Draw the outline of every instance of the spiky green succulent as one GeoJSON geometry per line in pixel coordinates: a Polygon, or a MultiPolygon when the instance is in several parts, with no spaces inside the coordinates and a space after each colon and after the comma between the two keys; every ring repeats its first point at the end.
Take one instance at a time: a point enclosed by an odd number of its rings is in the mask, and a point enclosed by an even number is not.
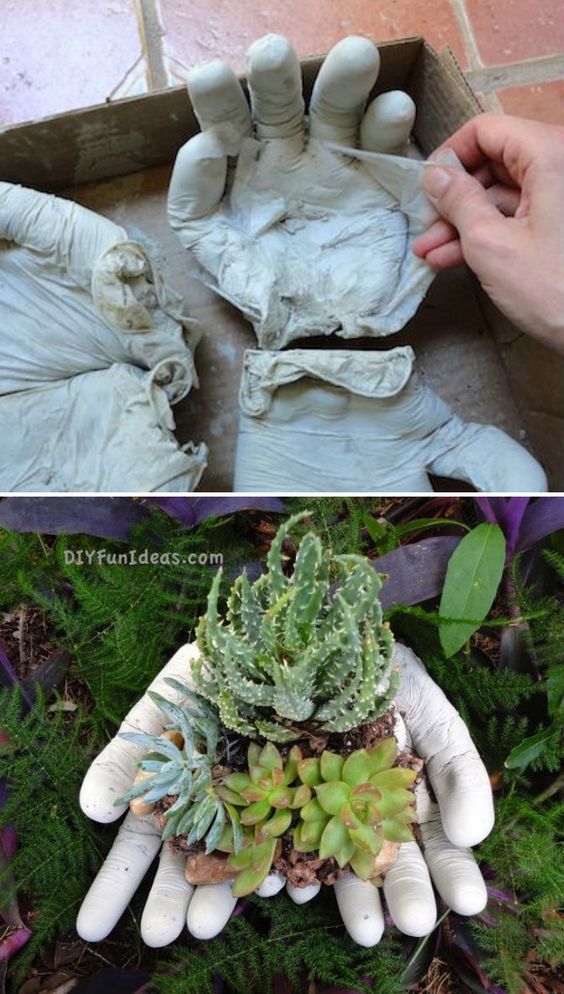
{"type": "Polygon", "coordinates": [[[305,535],[300,544],[292,576],[285,576],[282,545],[294,526],[304,515],[292,516],[278,531],[267,557],[267,572],[251,585],[245,573],[236,579],[229,595],[226,619],[220,617],[218,605],[221,575],[219,570],[209,594],[207,613],[200,620],[197,638],[202,657],[193,668],[193,679],[198,692],[218,708],[222,725],[252,738],[262,737],[274,741],[295,741],[303,732],[304,722],[323,732],[341,732],[377,719],[386,709],[395,691],[396,677],[392,667],[393,636],[384,621],[378,596],[382,581],[366,557],[352,555],[333,555],[312,532],[305,535]],[[331,589],[334,580],[341,581],[338,590],[331,589]]]}
{"type": "Polygon", "coordinates": [[[182,737],[181,747],[161,736],[152,736],[141,733],[121,733],[121,737],[149,750],[138,763],[139,770],[147,776],[132,787],[116,804],[128,803],[136,798],[141,798],[146,805],[157,803],[167,796],[174,796],[176,800],[166,811],[166,822],[163,832],[163,840],[180,835],[185,836],[190,845],[205,838],[208,854],[215,849],[227,824],[232,828],[235,849],[239,848],[242,836],[237,811],[220,797],[214,778],[214,767],[218,760],[218,745],[220,738],[220,726],[216,711],[204,700],[178,681],[167,678],[166,683],[181,694],[184,700],[181,706],[151,691],[149,695],[168,718],[167,729],[179,732],[182,737]]]}
{"type": "Polygon", "coordinates": [[[410,824],[416,821],[414,794],[407,788],[413,785],[416,775],[413,770],[394,766],[397,756],[397,741],[390,736],[371,749],[358,749],[346,758],[326,750],[319,758],[307,758],[298,763],[298,775],[302,782],[315,790],[315,796],[301,809],[300,819],[294,831],[294,848],[301,852],[318,851],[321,859],[334,857],[341,868],[348,864],[361,879],[367,880],[377,875],[375,861],[385,840],[401,843],[414,840],[410,824]]]}

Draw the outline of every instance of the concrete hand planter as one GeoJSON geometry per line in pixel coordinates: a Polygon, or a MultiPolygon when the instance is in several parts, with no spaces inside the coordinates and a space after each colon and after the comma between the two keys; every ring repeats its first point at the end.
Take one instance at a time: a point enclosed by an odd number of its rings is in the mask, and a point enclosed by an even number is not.
{"type": "Polygon", "coordinates": [[[225,618],[218,611],[220,576],[215,578],[198,632],[198,643],[179,651],[124,722],[121,732],[92,765],[80,792],[83,810],[100,821],[111,821],[129,805],[130,809],[110,854],[82,906],[77,923],[78,933],[91,941],[104,937],[114,926],[164,839],[159,868],[144,911],[141,929],[145,942],[158,947],[176,939],[186,920],[191,933],[208,939],[222,930],[238,898],[254,891],[267,898],[285,887],[298,904],[313,898],[324,884],[334,888],[345,926],[359,944],[374,945],[384,929],[380,885],[396,925],[409,935],[425,935],[433,926],[437,911],[430,877],[444,900],[461,914],[477,913],[486,903],[485,885],[468,848],[491,831],[493,810],[487,774],[459,716],[410,650],[394,644],[377,597],[382,581],[362,556],[333,556],[312,533],[302,540],[291,577],[284,572],[283,541],[299,518],[291,518],[278,532],[267,558],[268,571],[251,585],[243,573],[230,590],[225,618]],[[430,800],[423,774],[424,761],[440,806],[430,800]]]}

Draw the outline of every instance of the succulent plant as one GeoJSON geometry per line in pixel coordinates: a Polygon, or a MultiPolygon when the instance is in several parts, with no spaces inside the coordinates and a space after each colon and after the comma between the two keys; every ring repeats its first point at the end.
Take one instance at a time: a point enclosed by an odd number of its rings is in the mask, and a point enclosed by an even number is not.
{"type": "Polygon", "coordinates": [[[263,837],[277,837],[283,835],[291,825],[293,811],[300,808],[312,798],[312,792],[306,784],[302,783],[295,787],[291,786],[298,777],[298,761],[302,759],[300,750],[296,747],[291,750],[285,763],[275,744],[269,742],[261,748],[257,743],[251,743],[248,750],[248,772],[232,772],[218,789],[219,796],[225,801],[234,805],[246,805],[238,816],[243,827],[258,826],[263,837]]]}
{"type": "Polygon", "coordinates": [[[299,821],[294,831],[294,848],[300,852],[319,851],[320,858],[334,857],[341,868],[349,864],[360,879],[367,880],[375,876],[375,861],[385,840],[402,843],[413,840],[414,836],[409,826],[416,818],[413,792],[407,789],[415,782],[416,771],[394,766],[397,756],[397,743],[393,737],[383,738],[373,749],[358,749],[346,758],[326,750],[319,758],[308,758],[298,762],[298,776],[304,784],[314,789],[316,795],[302,807],[299,821]]]}
{"type": "Polygon", "coordinates": [[[396,675],[392,667],[393,636],[383,620],[378,596],[382,581],[366,557],[352,555],[333,555],[312,532],[305,535],[299,546],[292,577],[285,576],[282,545],[294,526],[304,515],[290,517],[275,536],[267,558],[268,571],[251,585],[243,572],[231,588],[225,620],[220,617],[218,607],[221,571],[216,574],[208,599],[208,607],[198,626],[198,643],[203,657],[192,670],[197,691],[218,708],[222,725],[251,738],[262,737],[272,741],[292,741],[302,735],[304,722],[322,732],[343,731],[374,720],[385,711],[395,691],[396,675]],[[339,590],[332,592],[332,581],[341,580],[339,590]]]}
{"type": "Polygon", "coordinates": [[[237,811],[220,797],[214,779],[214,767],[218,760],[218,746],[220,738],[220,728],[217,714],[204,700],[176,680],[168,679],[166,683],[183,694],[186,703],[180,706],[155,693],[149,695],[168,718],[168,736],[152,736],[141,733],[121,733],[121,737],[149,750],[138,763],[139,772],[132,787],[116,804],[130,803],[142,798],[143,808],[137,813],[149,813],[153,805],[167,796],[175,796],[177,800],[167,809],[163,840],[179,835],[185,836],[189,845],[206,838],[206,853],[215,850],[227,824],[232,829],[235,851],[240,847],[242,836],[237,811]]]}
{"type": "Polygon", "coordinates": [[[290,828],[294,814],[298,814],[300,808],[313,797],[309,787],[302,783],[292,786],[297,779],[298,763],[301,759],[301,751],[295,746],[284,760],[276,747],[268,741],[263,747],[253,742],[248,748],[248,772],[235,772],[228,775],[218,789],[219,796],[227,803],[243,808],[238,812],[243,834],[238,852],[235,848],[232,828],[227,828],[218,844],[218,848],[231,853],[228,860],[229,869],[239,871],[231,889],[235,897],[246,896],[257,888],[269,872],[279,847],[279,838],[290,828]]]}

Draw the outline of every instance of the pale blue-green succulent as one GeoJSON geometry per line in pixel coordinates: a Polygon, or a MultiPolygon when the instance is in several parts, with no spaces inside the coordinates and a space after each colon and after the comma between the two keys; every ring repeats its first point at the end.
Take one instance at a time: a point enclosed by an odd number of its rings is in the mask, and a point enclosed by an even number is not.
{"type": "Polygon", "coordinates": [[[292,576],[285,576],[282,544],[302,515],[296,515],[283,524],[273,541],[267,559],[267,572],[251,585],[244,572],[231,587],[225,619],[220,616],[218,606],[221,575],[219,570],[209,594],[207,613],[201,618],[197,635],[202,658],[193,668],[193,678],[198,692],[218,708],[222,725],[252,738],[262,737],[274,741],[292,741],[303,735],[304,727],[321,732],[342,732],[376,719],[386,710],[395,691],[396,675],[392,667],[393,636],[383,620],[379,596],[382,581],[367,558],[356,555],[333,555],[314,533],[307,533],[300,543],[292,576]],[[332,590],[333,581],[339,581],[338,589],[332,590]]]}
{"type": "Polygon", "coordinates": [[[168,796],[176,797],[175,801],[166,811],[163,839],[179,836],[184,836],[189,845],[205,839],[207,854],[215,849],[226,827],[231,827],[235,852],[240,848],[242,832],[236,809],[221,798],[217,788],[221,779],[214,775],[214,768],[218,760],[218,748],[221,732],[217,713],[201,698],[184,685],[174,679],[166,679],[169,685],[182,693],[185,702],[180,706],[155,693],[149,695],[168,718],[167,730],[181,733],[182,741],[181,746],[162,736],[152,736],[141,733],[121,733],[121,737],[149,750],[137,764],[140,772],[146,775],[142,780],[138,780],[126,794],[114,803],[119,804],[128,803],[140,797],[145,805],[155,804],[168,796]]]}

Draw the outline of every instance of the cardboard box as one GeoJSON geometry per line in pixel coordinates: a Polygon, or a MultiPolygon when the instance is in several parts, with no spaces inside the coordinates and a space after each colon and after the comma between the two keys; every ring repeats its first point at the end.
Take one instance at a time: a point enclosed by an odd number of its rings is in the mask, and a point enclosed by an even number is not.
{"type": "MultiPolygon", "coordinates": [[[[0,132],[0,178],[68,196],[124,225],[131,236],[146,245],[167,279],[187,300],[191,314],[201,322],[204,334],[196,356],[201,386],[174,409],[179,440],[206,440],[211,452],[200,490],[230,491],[238,416],[237,397],[243,350],[257,345],[251,328],[235,309],[209,291],[197,273],[197,268],[166,224],[165,199],[172,163],[179,147],[198,129],[184,86],[171,89],[13,127],[0,132]]],[[[389,348],[406,343],[414,347],[422,377],[466,420],[495,424],[532,449],[548,471],[552,489],[564,489],[564,360],[527,338],[500,316],[469,272],[459,271],[438,275],[419,310],[402,332],[389,338],[358,341],[359,349],[389,348]]],[[[424,156],[481,109],[449,49],[436,53],[422,38],[381,44],[382,69],[374,93],[404,87],[417,104],[415,138],[424,156]]],[[[307,101],[322,58],[316,58],[302,63],[307,101]]],[[[333,348],[355,345],[337,338],[308,339],[308,345],[333,348]]],[[[467,488],[451,481],[438,481],[438,488],[454,491],[467,488]]]]}

